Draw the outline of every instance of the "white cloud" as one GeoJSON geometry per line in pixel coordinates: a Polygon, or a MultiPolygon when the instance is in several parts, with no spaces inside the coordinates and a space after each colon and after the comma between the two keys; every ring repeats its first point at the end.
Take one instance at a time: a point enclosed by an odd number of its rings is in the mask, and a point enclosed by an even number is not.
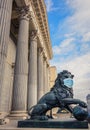
{"type": "Polygon", "coordinates": [[[52,9],[53,4],[52,0],[45,0],[47,10],[49,13],[52,9]]]}
{"type": "Polygon", "coordinates": [[[72,44],[74,40],[74,38],[70,38],[63,40],[59,45],[55,45],[53,48],[53,51],[55,55],[60,55],[60,54],[64,55],[68,53],[74,49],[74,44],[72,44]]]}
{"type": "Polygon", "coordinates": [[[80,10],[84,11],[82,10],[90,10],[90,1],[88,0],[82,0],[84,1],[80,0],[73,0],[75,1],[71,0],[67,0],[67,4],[72,8],[78,11],[80,10]]]}
{"type": "MultiPolygon", "coordinates": [[[[53,48],[53,50],[55,55],[59,55],[62,54],[62,55],[67,53],[70,52],[71,48],[72,49],[76,46],[73,43],[73,41],[78,46],[80,47],[80,51],[85,53],[87,50],[87,52],[90,51],[90,43],[89,45],[90,39],[90,0],[66,0],[67,2],[68,7],[72,10],[69,11],[73,12],[72,15],[69,16],[67,15],[66,19],[65,19],[62,24],[61,19],[60,22],[59,27],[58,27],[56,35],[55,33],[55,38],[62,39],[66,39],[63,41],[63,45],[61,42],[58,46],[56,44],[53,48]],[[74,45],[70,45],[66,47],[61,47],[64,46],[64,42],[65,42],[65,46],[70,43],[71,43],[74,45]],[[68,41],[73,37],[74,40],[72,41],[68,41]],[[66,50],[66,51],[63,50],[67,49],[66,50]],[[70,46],[70,50],[69,49],[70,46]],[[75,39],[75,42],[74,41],[75,39]]],[[[78,50],[73,49],[75,50],[74,52],[78,50]]],[[[46,0],[48,1],[50,0],[46,0]]]]}
{"type": "Polygon", "coordinates": [[[72,71],[72,74],[73,72],[76,76],[75,75],[77,82],[79,79],[79,81],[83,79],[85,79],[85,75],[89,72],[90,72],[90,53],[86,54],[82,56],[79,56],[74,59],[72,57],[72,60],[67,62],[63,64],[63,63],[59,66],[60,70],[62,67],[62,69],[66,68],[64,69],[70,69],[68,70],[72,71]]]}
{"type": "Polygon", "coordinates": [[[47,12],[49,12],[57,10],[59,9],[56,7],[54,7],[54,5],[53,0],[45,0],[46,8],[47,8],[47,12]]]}
{"type": "Polygon", "coordinates": [[[81,44],[80,51],[81,53],[85,53],[90,52],[90,44],[89,43],[85,43],[85,42],[81,44]]]}
{"type": "Polygon", "coordinates": [[[67,38],[68,38],[73,36],[74,34],[75,33],[70,33],[68,34],[68,33],[63,35],[67,38]]]}
{"type": "Polygon", "coordinates": [[[77,98],[81,99],[82,100],[86,101],[86,97],[89,93],[90,95],[90,88],[89,83],[90,85],[90,79],[83,79],[82,81],[78,82],[75,83],[74,88],[74,97],[77,98]]]}
{"type": "Polygon", "coordinates": [[[55,45],[53,48],[53,51],[54,55],[58,55],[59,54],[60,56],[61,52],[61,48],[59,46],[55,45]]]}
{"type": "Polygon", "coordinates": [[[83,37],[82,41],[85,42],[89,42],[90,40],[90,32],[87,32],[87,33],[83,35],[83,37]]]}
{"type": "Polygon", "coordinates": [[[67,0],[67,3],[69,4],[67,4],[71,10],[73,12],[71,16],[68,16],[66,20],[62,23],[62,26],[60,21],[59,29],[61,29],[58,31],[65,30],[66,30],[66,35],[68,31],[68,36],[70,32],[70,34],[74,33],[74,35],[77,35],[82,36],[87,33],[90,32],[90,0],[82,0],[84,1],[80,0],[67,0]]]}
{"type": "Polygon", "coordinates": [[[70,45],[74,40],[74,38],[68,38],[70,39],[66,39],[62,42],[61,42],[60,46],[62,47],[66,47],[70,45]]]}

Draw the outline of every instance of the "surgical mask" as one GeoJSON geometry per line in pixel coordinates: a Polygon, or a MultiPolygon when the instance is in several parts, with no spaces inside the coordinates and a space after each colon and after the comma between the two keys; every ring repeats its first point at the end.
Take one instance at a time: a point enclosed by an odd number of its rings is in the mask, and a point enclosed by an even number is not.
{"type": "Polygon", "coordinates": [[[62,81],[64,81],[64,85],[68,87],[68,88],[72,88],[73,84],[73,79],[69,78],[67,78],[62,81]]]}

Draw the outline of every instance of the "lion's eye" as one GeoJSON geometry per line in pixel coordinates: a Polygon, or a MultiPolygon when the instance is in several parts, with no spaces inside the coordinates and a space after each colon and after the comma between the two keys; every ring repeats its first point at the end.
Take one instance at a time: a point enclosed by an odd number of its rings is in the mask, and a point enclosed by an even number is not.
{"type": "Polygon", "coordinates": [[[68,78],[68,76],[65,76],[65,78],[68,78]]]}

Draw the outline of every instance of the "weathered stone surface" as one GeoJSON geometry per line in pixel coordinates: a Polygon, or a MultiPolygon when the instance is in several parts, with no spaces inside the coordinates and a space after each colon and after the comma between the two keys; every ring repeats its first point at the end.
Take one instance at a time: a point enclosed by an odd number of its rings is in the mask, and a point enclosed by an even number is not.
{"type": "Polygon", "coordinates": [[[31,128],[73,128],[71,129],[78,128],[83,129],[88,128],[88,122],[86,121],[78,121],[74,120],[70,121],[71,120],[63,121],[52,119],[53,120],[43,121],[33,120],[29,120],[19,121],[18,123],[18,127],[31,128]]]}
{"type": "Polygon", "coordinates": [[[6,100],[10,100],[8,98],[8,94],[6,90],[8,89],[6,85],[5,87],[4,80],[5,76],[6,62],[7,54],[9,39],[10,28],[11,16],[12,4],[12,0],[0,0],[0,112],[8,111],[8,107],[6,106],[8,106],[6,102],[6,100]]]}

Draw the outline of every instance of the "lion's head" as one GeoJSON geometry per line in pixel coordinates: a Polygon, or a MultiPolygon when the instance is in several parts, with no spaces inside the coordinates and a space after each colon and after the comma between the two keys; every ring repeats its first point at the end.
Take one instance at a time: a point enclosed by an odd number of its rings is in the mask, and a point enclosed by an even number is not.
{"type": "Polygon", "coordinates": [[[62,72],[58,73],[58,75],[55,81],[55,85],[57,81],[58,83],[59,81],[59,85],[61,85],[65,87],[65,86],[71,88],[73,84],[73,79],[74,75],[72,74],[70,74],[72,73],[67,70],[63,70],[62,72]]]}
{"type": "Polygon", "coordinates": [[[72,74],[70,74],[72,73],[67,70],[64,70],[58,74],[58,78],[64,80],[65,78],[69,78],[73,79],[74,75],[72,74]]]}
{"type": "MultiPolygon", "coordinates": [[[[62,72],[58,73],[58,75],[55,81],[55,83],[54,86],[51,88],[51,90],[54,90],[55,88],[58,88],[59,89],[59,88],[63,88],[66,89],[71,92],[70,93],[72,93],[72,95],[73,95],[73,77],[75,76],[73,74],[71,74],[71,72],[69,72],[68,70],[63,70],[62,72]]],[[[73,96],[72,97],[73,97],[73,96]]]]}

